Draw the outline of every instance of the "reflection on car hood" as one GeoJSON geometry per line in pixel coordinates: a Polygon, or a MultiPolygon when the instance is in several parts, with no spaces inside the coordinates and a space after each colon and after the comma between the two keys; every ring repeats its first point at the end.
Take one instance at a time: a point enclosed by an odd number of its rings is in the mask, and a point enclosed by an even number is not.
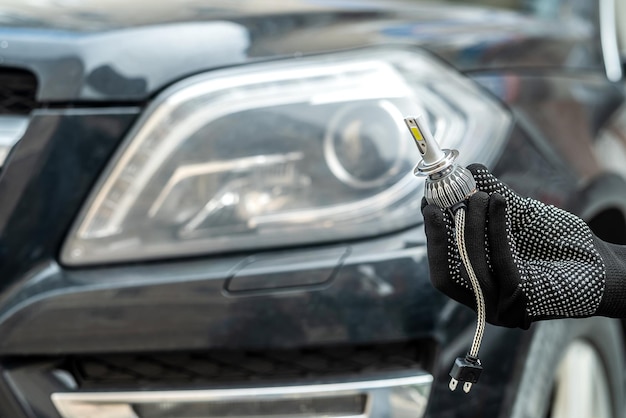
{"type": "Polygon", "coordinates": [[[311,1],[289,0],[175,0],[168,1],[123,0],[4,0],[0,6],[0,24],[6,26],[79,31],[98,31],[167,23],[206,21],[244,16],[253,16],[273,14],[307,13],[336,10],[350,10],[379,9],[386,5],[379,2],[355,1],[311,1]]]}
{"type": "Polygon", "coordinates": [[[395,44],[424,46],[462,70],[510,67],[541,67],[600,68],[602,64],[594,25],[579,19],[567,19],[557,23],[532,19],[512,12],[444,4],[363,0],[181,0],[161,2],[142,0],[4,0],[0,6],[0,64],[29,69],[37,75],[40,83],[38,97],[42,101],[144,101],[168,84],[194,73],[250,62],[367,46],[395,44]]]}

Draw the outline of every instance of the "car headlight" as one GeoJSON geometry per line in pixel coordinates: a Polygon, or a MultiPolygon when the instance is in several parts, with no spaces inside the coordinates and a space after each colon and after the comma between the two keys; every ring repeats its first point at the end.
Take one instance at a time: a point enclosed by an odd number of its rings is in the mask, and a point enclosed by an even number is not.
{"type": "Polygon", "coordinates": [[[414,163],[420,159],[403,124],[403,115],[426,114],[438,141],[445,146],[458,148],[467,161],[489,162],[498,151],[510,123],[508,113],[470,81],[423,52],[375,49],[332,54],[259,64],[208,73],[185,80],[164,92],[140,119],[101,178],[63,248],[61,261],[72,265],[186,255],[308,243],[370,236],[405,228],[420,222],[421,184],[411,174],[414,163]]]}

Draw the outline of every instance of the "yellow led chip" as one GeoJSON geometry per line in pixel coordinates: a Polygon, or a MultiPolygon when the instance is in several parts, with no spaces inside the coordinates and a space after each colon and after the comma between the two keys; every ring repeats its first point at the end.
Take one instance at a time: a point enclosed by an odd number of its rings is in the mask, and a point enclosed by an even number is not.
{"type": "Polygon", "coordinates": [[[422,135],[421,134],[420,130],[416,127],[411,126],[410,129],[412,135],[416,141],[423,141],[424,139],[422,135]]]}
{"type": "Polygon", "coordinates": [[[410,131],[411,135],[415,141],[421,154],[424,155],[427,149],[427,144],[424,138],[422,131],[419,126],[418,118],[409,117],[404,119],[405,123],[410,131]]]}

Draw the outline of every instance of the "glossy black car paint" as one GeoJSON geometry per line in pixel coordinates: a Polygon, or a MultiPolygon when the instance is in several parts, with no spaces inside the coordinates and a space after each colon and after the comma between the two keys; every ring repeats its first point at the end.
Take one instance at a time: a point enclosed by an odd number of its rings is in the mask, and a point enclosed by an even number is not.
{"type": "MultiPolygon", "coordinates": [[[[141,110],[138,106],[167,85],[187,75],[216,68],[269,59],[292,59],[300,55],[371,45],[409,44],[426,48],[461,69],[508,105],[517,122],[493,171],[522,193],[568,208],[576,207],[577,183],[584,175],[581,165],[566,158],[554,141],[549,120],[542,119],[541,106],[579,105],[583,117],[578,129],[588,133],[591,142],[623,97],[621,91],[605,79],[596,30],[533,20],[509,13],[471,9],[369,2],[347,8],[327,6],[321,9],[302,2],[292,9],[243,11],[246,1],[214,10],[179,7],[181,14],[164,13],[160,17],[118,21],[103,11],[86,16],[69,13],[57,22],[42,9],[35,15],[26,8],[4,23],[0,43],[4,65],[28,68],[40,78],[38,97],[43,107],[54,103],[54,108],[34,111],[27,133],[13,151],[0,176],[0,354],[4,372],[0,384],[0,416],[54,416],[48,392],[68,388],[43,373],[66,354],[233,348],[253,349],[375,343],[433,338],[440,349],[431,371],[436,375],[427,415],[431,417],[505,416],[515,394],[515,383],[531,333],[488,327],[483,348],[484,375],[470,397],[447,391],[447,372],[455,356],[463,354],[471,339],[474,315],[436,292],[428,282],[422,226],[373,239],[281,250],[83,269],[68,269],[58,264],[57,257],[66,233],[104,166],[141,110]],[[230,286],[249,257],[293,259],[289,273],[313,284],[235,293],[230,286]],[[329,248],[342,256],[322,257],[314,268],[298,265],[299,254],[325,254],[329,248]],[[521,95],[510,92],[510,77],[514,77],[521,95]],[[586,96],[571,93],[577,89],[587,91],[586,96]]],[[[624,207],[616,196],[613,206],[624,207]]]]}

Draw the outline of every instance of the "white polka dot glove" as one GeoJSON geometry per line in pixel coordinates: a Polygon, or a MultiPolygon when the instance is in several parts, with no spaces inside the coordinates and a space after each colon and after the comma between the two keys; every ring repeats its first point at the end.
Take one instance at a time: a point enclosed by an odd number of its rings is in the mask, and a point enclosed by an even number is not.
{"type": "MultiPolygon", "coordinates": [[[[520,197],[496,178],[483,165],[470,165],[469,169],[475,178],[479,191],[470,197],[467,205],[465,239],[469,257],[482,287],[486,306],[487,321],[493,324],[527,329],[532,321],[550,319],[599,315],[621,317],[626,315],[626,279],[626,248],[603,242],[594,236],[584,221],[572,214],[529,198],[520,197]]],[[[431,281],[436,288],[455,300],[475,309],[475,300],[467,274],[461,262],[454,238],[454,224],[451,214],[433,205],[425,205],[423,209],[426,231],[431,281]]]]}

